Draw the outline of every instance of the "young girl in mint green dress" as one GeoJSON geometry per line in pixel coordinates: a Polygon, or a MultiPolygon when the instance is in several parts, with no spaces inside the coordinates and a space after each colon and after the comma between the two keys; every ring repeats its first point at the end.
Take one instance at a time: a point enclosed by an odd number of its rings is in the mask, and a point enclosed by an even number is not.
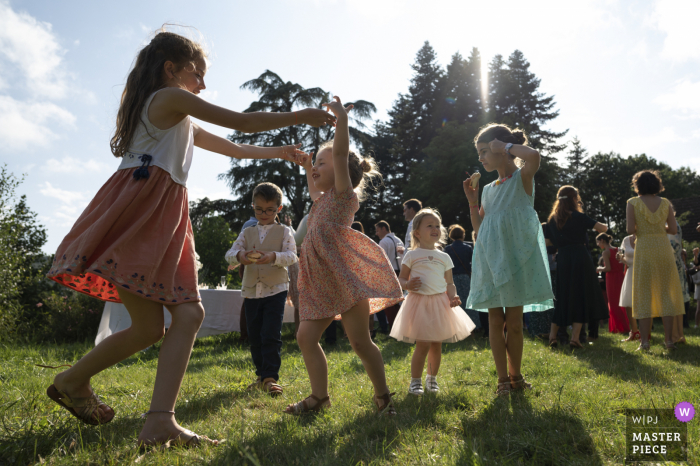
{"type": "Polygon", "coordinates": [[[531,389],[532,385],[526,381],[521,373],[521,364],[523,348],[523,312],[540,312],[553,308],[553,295],[544,238],[538,217],[533,207],[535,193],[534,176],[540,166],[540,153],[527,146],[526,134],[503,125],[492,124],[483,128],[475,139],[480,161],[487,172],[498,171],[499,179],[485,186],[482,195],[482,206],[478,205],[478,178],[474,175],[463,182],[463,186],[470,205],[472,225],[478,237],[475,243],[472,265],[471,290],[466,307],[489,314],[489,338],[498,375],[497,395],[506,395],[515,390],[531,389]]]}

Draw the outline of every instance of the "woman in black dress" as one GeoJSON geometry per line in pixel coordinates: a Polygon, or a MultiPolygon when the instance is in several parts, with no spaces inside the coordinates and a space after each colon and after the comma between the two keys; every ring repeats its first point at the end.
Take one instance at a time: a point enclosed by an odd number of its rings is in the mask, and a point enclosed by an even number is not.
{"type": "Polygon", "coordinates": [[[582,348],[579,335],[583,324],[606,318],[608,314],[600,288],[594,263],[585,245],[587,233],[591,228],[601,233],[607,231],[607,225],[598,222],[582,213],[581,202],[577,188],[570,186],[563,186],[559,191],[548,221],[548,239],[558,249],[557,260],[557,279],[555,307],[549,338],[550,346],[557,346],[556,334],[559,328],[573,324],[573,330],[569,345],[574,348],[582,348]]]}

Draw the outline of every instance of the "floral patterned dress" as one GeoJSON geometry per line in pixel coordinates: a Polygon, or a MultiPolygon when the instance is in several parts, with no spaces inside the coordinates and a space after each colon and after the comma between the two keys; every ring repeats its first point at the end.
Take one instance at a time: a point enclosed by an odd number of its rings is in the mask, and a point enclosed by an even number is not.
{"type": "Polygon", "coordinates": [[[316,199],[308,216],[308,230],[302,246],[299,260],[300,268],[298,282],[300,301],[300,320],[317,320],[341,315],[362,300],[369,299],[370,313],[376,313],[401,301],[403,296],[398,279],[383,250],[371,239],[350,227],[359,208],[359,201],[352,187],[339,194],[333,188],[316,199]]]}

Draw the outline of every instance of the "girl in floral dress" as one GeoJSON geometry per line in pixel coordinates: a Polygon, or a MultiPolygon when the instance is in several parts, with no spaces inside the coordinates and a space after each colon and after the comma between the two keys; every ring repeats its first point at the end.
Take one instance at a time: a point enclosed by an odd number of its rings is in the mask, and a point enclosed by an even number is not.
{"type": "Polygon", "coordinates": [[[162,343],[148,417],[138,439],[140,445],[172,444],[194,446],[209,440],[183,428],[176,423],[174,408],[197,332],[205,315],[198,292],[194,240],[188,209],[187,176],[192,160],[194,146],[239,159],[281,158],[295,162],[300,154],[296,146],[265,148],[236,144],[207,132],[192,121],[190,116],[228,128],[251,132],[271,130],[300,122],[318,126],[333,122],[332,114],[319,109],[309,109],[294,113],[237,113],[208,103],[197,96],[205,88],[204,79],[207,69],[205,52],[199,44],[172,32],[160,31],[139,53],[127,80],[117,117],[115,134],[111,141],[112,153],[122,159],[119,168],[98,192],[61,243],[48,276],[60,284],[102,300],[123,303],[131,316],[131,327],[108,337],[69,369],[57,375],[47,391],[49,397],[85,423],[93,425],[111,421],[115,412],[93,393],[90,382],[93,376],[160,340],[164,336],[163,305],[172,313],[172,323],[162,343]]]}
{"type": "Polygon", "coordinates": [[[343,326],[356,353],[360,358],[374,387],[373,401],[381,413],[395,414],[385,376],[383,359],[377,346],[372,342],[367,324],[368,316],[401,301],[402,293],[397,277],[382,249],[366,236],[350,228],[358,208],[366,180],[381,176],[372,158],[363,158],[349,150],[348,110],[336,95],[334,102],[324,105],[337,116],[337,124],[334,142],[321,145],[313,166],[310,157],[302,162],[307,174],[310,195],[314,203],[308,216],[308,231],[301,249],[298,285],[300,297],[300,325],[297,338],[310,379],[311,395],[302,401],[289,405],[285,412],[292,414],[320,410],[331,405],[328,393],[328,370],[325,355],[319,343],[322,334],[336,316],[342,316],[343,326]]]}

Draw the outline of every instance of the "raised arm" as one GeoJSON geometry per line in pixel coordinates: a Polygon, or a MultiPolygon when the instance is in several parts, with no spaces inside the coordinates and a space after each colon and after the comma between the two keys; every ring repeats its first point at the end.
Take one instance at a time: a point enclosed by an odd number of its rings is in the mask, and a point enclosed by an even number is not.
{"type": "MultiPolygon", "coordinates": [[[[305,156],[300,156],[300,162],[301,166],[305,169],[309,194],[312,201],[313,202],[324,193],[315,186],[313,178],[313,166],[312,162],[313,156],[313,151],[311,153],[305,156]]],[[[301,223],[300,225],[297,230],[301,230],[301,223]]],[[[305,227],[304,229],[304,236],[305,234],[305,227]]]]}
{"type": "Polygon", "coordinates": [[[608,229],[608,228],[607,224],[599,223],[601,222],[596,222],[594,226],[593,227],[594,230],[600,233],[605,233],[608,229]]]}
{"type": "MultiPolygon", "coordinates": [[[[479,178],[475,178],[475,174],[463,181],[463,189],[469,202],[471,222],[474,231],[478,234],[479,228],[482,222],[485,212],[482,205],[479,209],[478,202],[479,178]]],[[[469,175],[468,172],[465,174],[469,175]]]]}
{"type": "MultiPolygon", "coordinates": [[[[531,196],[533,191],[533,179],[540,166],[541,157],[538,151],[528,146],[517,144],[513,144],[508,153],[523,160],[524,164],[521,169],[521,176],[526,193],[531,196]]],[[[506,143],[494,138],[489,144],[490,150],[494,153],[506,153],[506,143]]]]}
{"type": "Polygon", "coordinates": [[[298,149],[301,145],[274,147],[262,147],[243,144],[236,144],[226,139],[208,132],[195,124],[194,131],[194,143],[197,147],[234,158],[241,159],[266,159],[279,158],[298,163],[301,156],[308,155],[298,149]]]}
{"type": "Polygon", "coordinates": [[[306,124],[317,127],[335,123],[335,117],[324,110],[310,108],[293,112],[264,112],[242,113],[229,110],[212,104],[190,92],[179,88],[166,88],[159,92],[154,99],[151,107],[153,111],[179,115],[183,118],[187,115],[213,124],[247,133],[252,133],[277,129],[298,124],[306,124]]]}
{"type": "Polygon", "coordinates": [[[322,104],[329,110],[334,113],[337,119],[335,133],[333,143],[333,157],[336,193],[341,193],[353,186],[350,178],[348,161],[349,155],[349,136],[348,117],[347,112],[352,108],[352,104],[346,108],[342,104],[339,96],[334,96],[334,102],[322,104]]]}

